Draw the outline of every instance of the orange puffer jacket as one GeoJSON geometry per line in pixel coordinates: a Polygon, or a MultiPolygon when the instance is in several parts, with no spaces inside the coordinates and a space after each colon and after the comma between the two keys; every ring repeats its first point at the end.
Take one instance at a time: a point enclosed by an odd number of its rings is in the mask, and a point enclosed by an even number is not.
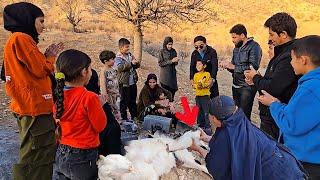
{"type": "Polygon", "coordinates": [[[11,103],[10,108],[15,113],[26,116],[37,116],[43,114],[51,114],[53,105],[51,83],[49,75],[54,72],[54,67],[55,57],[50,57],[46,58],[44,54],[40,52],[35,41],[28,35],[24,33],[16,32],[11,35],[6,43],[4,50],[4,63],[6,80],[5,87],[7,95],[11,98],[11,103]]]}

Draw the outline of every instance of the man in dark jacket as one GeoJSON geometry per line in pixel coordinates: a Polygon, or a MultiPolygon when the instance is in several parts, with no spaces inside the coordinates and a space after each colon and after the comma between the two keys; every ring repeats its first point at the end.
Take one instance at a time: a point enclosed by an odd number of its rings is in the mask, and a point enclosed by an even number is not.
{"type": "Polygon", "coordinates": [[[260,64],[262,55],[262,51],[260,45],[251,38],[247,38],[247,31],[244,25],[238,24],[231,28],[230,33],[232,37],[232,41],[235,45],[233,52],[232,62],[227,61],[221,62],[220,67],[225,68],[231,72],[233,76],[233,81],[232,90],[233,98],[237,106],[241,107],[248,118],[250,119],[255,95],[256,91],[255,87],[246,83],[245,80],[244,71],[250,69],[250,66],[256,70],[259,69],[260,64]]]}
{"type": "MultiPolygon", "coordinates": [[[[288,103],[291,97],[297,88],[297,84],[299,77],[295,75],[293,68],[290,63],[291,61],[291,47],[294,41],[296,34],[297,29],[297,25],[293,17],[286,13],[277,13],[271,17],[265,22],[264,26],[269,29],[269,38],[275,46],[274,51],[274,57],[270,61],[267,68],[266,72],[264,76],[262,76],[256,71],[252,69],[244,73],[246,77],[248,82],[253,82],[258,91],[265,90],[285,104],[289,104],[288,103]]],[[[275,123],[270,113],[269,107],[264,105],[260,103],[259,106],[261,123],[260,128],[267,133],[276,139],[279,138],[279,129],[275,123]]]]}
{"type": "Polygon", "coordinates": [[[209,111],[209,120],[216,128],[215,134],[211,137],[202,132],[200,136],[201,140],[209,143],[210,150],[208,151],[194,144],[189,148],[199,152],[205,159],[207,168],[209,172],[215,180],[263,180],[267,179],[288,180],[301,180],[306,177],[303,169],[301,165],[286,147],[272,139],[251,123],[241,109],[237,108],[232,98],[225,96],[219,96],[211,100],[209,111]]]}
{"type": "Polygon", "coordinates": [[[190,70],[190,80],[192,85],[193,83],[193,78],[195,73],[197,73],[196,64],[196,63],[199,59],[205,61],[206,65],[205,71],[210,73],[213,82],[212,86],[210,90],[210,98],[212,98],[218,96],[219,94],[217,79],[218,63],[217,53],[215,49],[210,46],[209,47],[206,43],[206,38],[202,36],[198,36],[194,38],[194,45],[195,49],[192,53],[191,57],[190,70]]]}

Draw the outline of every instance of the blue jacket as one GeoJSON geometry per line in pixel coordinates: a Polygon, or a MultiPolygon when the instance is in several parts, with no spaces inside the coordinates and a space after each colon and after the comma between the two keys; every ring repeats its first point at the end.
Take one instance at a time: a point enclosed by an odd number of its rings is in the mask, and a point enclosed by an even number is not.
{"type": "Polygon", "coordinates": [[[320,68],[317,68],[301,77],[298,83],[298,87],[296,91],[287,105],[277,102],[272,103],[270,107],[271,114],[283,135],[285,145],[291,150],[298,160],[310,163],[320,164],[320,68]]]}
{"type": "Polygon", "coordinates": [[[285,147],[269,137],[251,123],[240,108],[235,114],[226,120],[222,121],[223,127],[217,129],[215,134],[209,143],[210,151],[206,157],[206,164],[209,172],[215,180],[267,180],[271,179],[284,180],[299,180],[305,177],[298,162],[290,152],[285,147]]]}

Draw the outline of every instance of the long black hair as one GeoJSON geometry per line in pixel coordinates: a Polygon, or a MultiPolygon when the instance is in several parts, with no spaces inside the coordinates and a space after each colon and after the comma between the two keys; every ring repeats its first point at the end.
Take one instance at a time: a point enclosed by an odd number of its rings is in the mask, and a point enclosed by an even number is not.
{"type": "MultiPolygon", "coordinates": [[[[83,52],[77,50],[71,49],[70,49],[61,53],[58,58],[56,62],[57,75],[56,76],[57,82],[57,86],[55,90],[55,94],[57,98],[56,102],[55,103],[56,109],[56,113],[55,118],[59,120],[62,116],[64,111],[64,91],[65,81],[69,82],[73,82],[79,79],[80,76],[83,69],[88,69],[89,65],[90,67],[91,60],[89,56],[83,52]]],[[[58,139],[60,139],[61,133],[61,129],[59,121],[57,123],[57,129],[56,134],[57,132],[58,139]]]]}

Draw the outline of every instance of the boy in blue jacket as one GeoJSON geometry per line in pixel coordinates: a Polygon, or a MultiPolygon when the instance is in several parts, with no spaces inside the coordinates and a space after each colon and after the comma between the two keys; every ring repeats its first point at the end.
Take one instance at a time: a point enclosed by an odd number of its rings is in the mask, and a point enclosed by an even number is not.
{"type": "Polygon", "coordinates": [[[320,36],[314,35],[301,38],[294,43],[291,53],[292,59],[291,64],[293,67],[296,75],[303,75],[298,82],[298,87],[288,104],[284,104],[274,97],[269,94],[264,90],[262,95],[257,98],[263,104],[269,106],[271,114],[283,135],[284,141],[285,144],[302,163],[307,172],[308,172],[311,179],[320,179],[320,98],[320,36]]]}

